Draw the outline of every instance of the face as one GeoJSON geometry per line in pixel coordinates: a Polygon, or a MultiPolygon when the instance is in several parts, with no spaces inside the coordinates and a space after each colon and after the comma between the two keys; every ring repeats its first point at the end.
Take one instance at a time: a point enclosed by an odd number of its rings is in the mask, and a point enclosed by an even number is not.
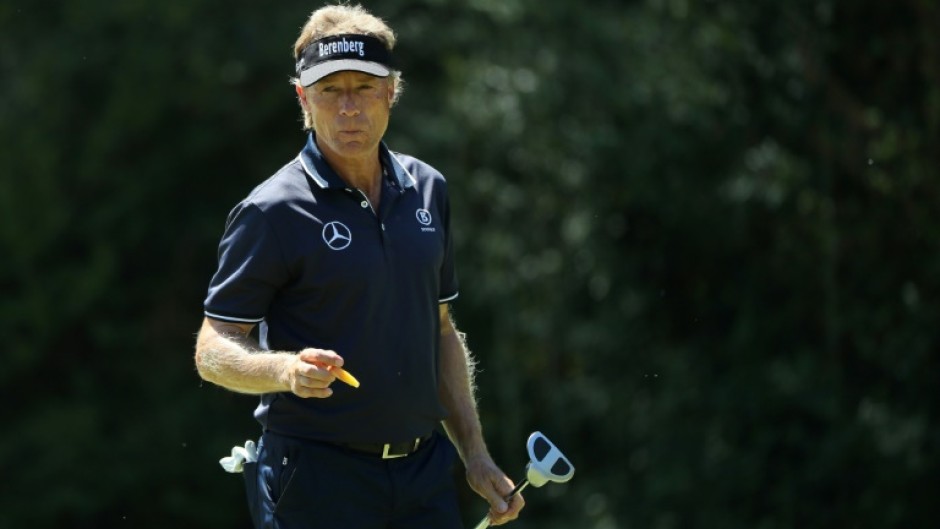
{"type": "Polygon", "coordinates": [[[319,148],[327,155],[334,154],[340,157],[352,158],[374,156],[387,128],[394,89],[391,78],[382,78],[355,71],[341,71],[328,76],[305,89],[298,85],[297,92],[303,106],[311,114],[319,148]]]}

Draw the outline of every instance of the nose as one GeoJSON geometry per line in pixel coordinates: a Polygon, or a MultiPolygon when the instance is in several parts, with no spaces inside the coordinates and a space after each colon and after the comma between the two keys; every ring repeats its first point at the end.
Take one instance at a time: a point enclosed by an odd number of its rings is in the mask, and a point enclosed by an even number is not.
{"type": "Polygon", "coordinates": [[[339,111],[341,115],[348,116],[355,116],[359,114],[359,110],[356,98],[352,93],[346,92],[340,97],[339,106],[339,111]]]}

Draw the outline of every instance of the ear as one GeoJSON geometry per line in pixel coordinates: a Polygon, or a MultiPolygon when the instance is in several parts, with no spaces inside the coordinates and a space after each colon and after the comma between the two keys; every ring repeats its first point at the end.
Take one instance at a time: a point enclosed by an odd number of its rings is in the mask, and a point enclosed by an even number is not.
{"type": "Polygon", "coordinates": [[[389,106],[391,107],[393,103],[394,99],[395,90],[397,85],[397,80],[392,79],[387,82],[387,98],[389,106]]]}
{"type": "Polygon", "coordinates": [[[304,87],[298,82],[294,83],[296,93],[299,101],[304,109],[308,111],[308,105],[306,97],[306,93],[304,87]]]}

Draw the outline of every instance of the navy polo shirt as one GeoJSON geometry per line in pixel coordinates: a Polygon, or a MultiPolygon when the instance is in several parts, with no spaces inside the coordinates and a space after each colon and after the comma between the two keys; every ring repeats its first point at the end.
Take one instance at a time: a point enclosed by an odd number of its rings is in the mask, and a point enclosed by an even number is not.
{"type": "Polygon", "coordinates": [[[255,189],[230,212],[220,244],[218,269],[211,281],[205,305],[205,316],[224,321],[259,324],[260,344],[264,349],[295,352],[308,347],[334,350],[344,358],[346,368],[362,382],[358,389],[334,382],[332,397],[303,399],[289,392],[263,394],[255,415],[264,428],[281,434],[318,440],[348,442],[397,442],[429,433],[446,415],[438,396],[438,362],[440,343],[439,305],[458,296],[445,178],[436,169],[412,157],[389,151],[383,142],[379,150],[385,174],[379,208],[375,211],[363,193],[348,187],[324,160],[312,133],[300,155],[255,189]]]}

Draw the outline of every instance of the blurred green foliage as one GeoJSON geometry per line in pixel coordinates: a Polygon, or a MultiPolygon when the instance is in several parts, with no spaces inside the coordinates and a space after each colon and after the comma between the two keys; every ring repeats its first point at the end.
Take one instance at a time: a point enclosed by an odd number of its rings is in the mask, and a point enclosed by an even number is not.
{"type": "MultiPolygon", "coordinates": [[[[386,139],[393,148],[423,158],[447,175],[452,193],[462,290],[455,314],[481,363],[480,406],[491,450],[510,475],[521,478],[526,434],[540,429],[562,447],[579,468],[575,481],[528,492],[528,506],[517,527],[655,528],[928,527],[939,517],[938,330],[940,315],[940,7],[930,0],[749,2],[686,1],[387,0],[365,3],[399,32],[398,56],[408,86],[386,139]]],[[[0,502],[1,527],[248,527],[240,479],[223,473],[216,462],[234,444],[259,433],[250,413],[256,400],[202,384],[190,356],[224,218],[231,206],[298,151],[304,139],[291,87],[291,43],[315,3],[32,1],[0,5],[0,332],[5,342],[0,384],[5,407],[0,456],[5,485],[0,502]]],[[[483,515],[485,504],[463,489],[467,524],[483,515]]]]}

